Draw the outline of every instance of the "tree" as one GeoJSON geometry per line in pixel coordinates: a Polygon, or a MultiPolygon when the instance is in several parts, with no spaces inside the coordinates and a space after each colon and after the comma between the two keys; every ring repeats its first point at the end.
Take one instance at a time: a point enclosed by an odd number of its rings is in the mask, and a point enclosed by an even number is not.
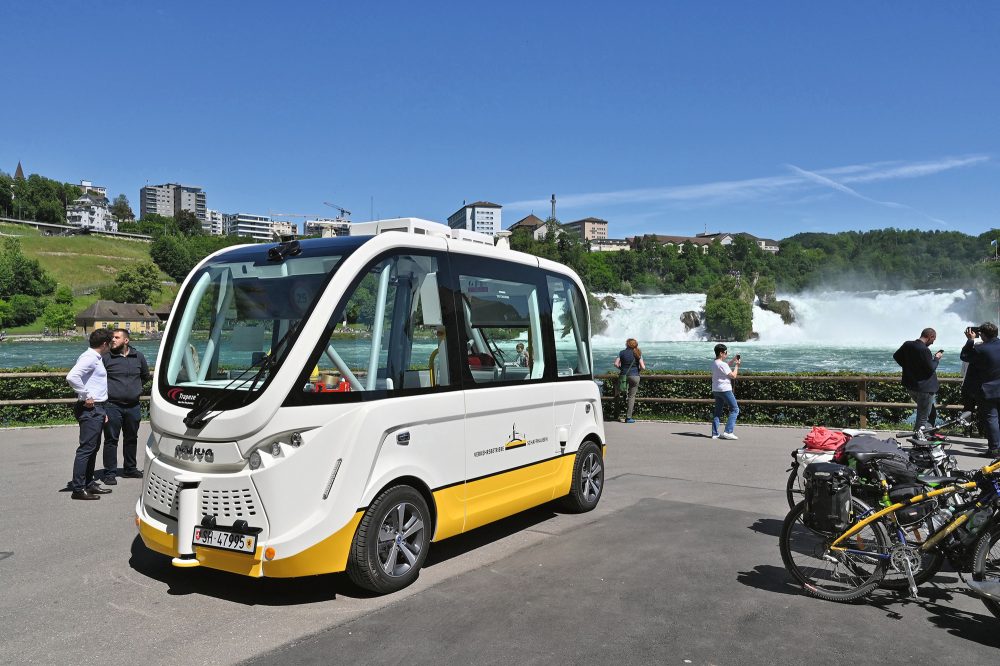
{"type": "Polygon", "coordinates": [[[0,171],[0,214],[7,216],[13,215],[13,203],[14,181],[10,175],[0,171]]]}
{"type": "Polygon", "coordinates": [[[149,261],[127,266],[120,270],[117,276],[115,285],[119,302],[130,303],[149,303],[153,294],[158,294],[161,290],[159,269],[149,261]]]}
{"type": "Polygon", "coordinates": [[[110,209],[111,212],[118,221],[134,220],[135,216],[130,206],[128,199],[125,194],[119,194],[114,200],[110,209]]]}
{"type": "Polygon", "coordinates": [[[34,297],[21,294],[16,294],[9,299],[10,315],[10,325],[15,326],[19,326],[29,324],[37,319],[42,313],[44,309],[44,305],[42,301],[34,297]]]}
{"type": "Polygon", "coordinates": [[[201,222],[193,212],[183,209],[176,212],[174,219],[174,223],[182,235],[189,237],[203,234],[201,222]]]}
{"type": "Polygon", "coordinates": [[[5,327],[12,324],[12,309],[9,303],[3,300],[0,300],[0,327],[5,327]]]}
{"type": "Polygon", "coordinates": [[[21,250],[20,241],[16,238],[4,237],[0,254],[0,299],[8,300],[16,294],[22,294],[33,297],[47,296],[54,291],[56,283],[42,268],[38,261],[24,256],[21,250]]]}
{"type": "Polygon", "coordinates": [[[196,263],[185,242],[180,238],[174,236],[164,235],[153,241],[150,248],[150,254],[157,266],[177,282],[181,282],[191,270],[196,263]]]}
{"type": "Polygon", "coordinates": [[[54,302],[66,305],[73,305],[74,298],[71,288],[65,285],[60,285],[57,289],[54,296],[54,302]]]}
{"type": "Polygon", "coordinates": [[[64,330],[75,328],[75,315],[71,305],[54,302],[48,304],[44,310],[43,319],[45,326],[59,334],[64,330]]]}

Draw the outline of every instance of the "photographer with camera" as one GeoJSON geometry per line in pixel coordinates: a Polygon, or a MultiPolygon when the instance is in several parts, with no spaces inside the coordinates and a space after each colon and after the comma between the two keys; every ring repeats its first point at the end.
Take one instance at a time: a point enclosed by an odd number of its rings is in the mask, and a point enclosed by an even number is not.
{"type": "Polygon", "coordinates": [[[965,330],[967,341],[961,352],[961,360],[968,362],[969,366],[964,389],[978,400],[981,421],[985,425],[988,445],[987,455],[992,458],[1000,457],[1000,389],[1000,343],[997,338],[998,328],[993,322],[987,322],[978,327],[970,327],[965,330]],[[979,345],[974,344],[977,336],[983,340],[979,345]]]}
{"type": "Polygon", "coordinates": [[[918,431],[927,426],[929,421],[932,426],[936,418],[934,405],[935,397],[939,389],[939,383],[936,370],[943,351],[939,350],[933,355],[929,347],[936,341],[936,331],[932,328],[924,328],[918,339],[904,342],[892,357],[902,367],[902,383],[916,404],[916,413],[914,431],[918,431]]]}

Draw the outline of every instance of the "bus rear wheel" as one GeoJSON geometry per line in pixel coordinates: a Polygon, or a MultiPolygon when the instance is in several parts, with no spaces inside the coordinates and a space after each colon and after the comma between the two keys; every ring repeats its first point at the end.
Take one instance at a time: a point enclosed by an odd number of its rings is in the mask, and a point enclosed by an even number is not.
{"type": "Polygon", "coordinates": [[[365,511],[354,538],[348,560],[347,571],[352,581],[360,587],[382,594],[390,593],[406,587],[416,579],[427,555],[431,533],[430,512],[422,495],[409,485],[392,486],[381,493],[365,511]]]}
{"type": "Polygon", "coordinates": [[[585,441],[577,451],[570,493],[562,499],[564,507],[573,512],[580,513],[589,511],[596,507],[603,492],[604,480],[604,462],[601,448],[592,441],[585,441]]]}

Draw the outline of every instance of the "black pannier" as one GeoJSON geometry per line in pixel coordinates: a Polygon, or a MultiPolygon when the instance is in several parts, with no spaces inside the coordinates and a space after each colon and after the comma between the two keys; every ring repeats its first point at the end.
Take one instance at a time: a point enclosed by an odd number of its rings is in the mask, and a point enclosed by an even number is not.
{"type": "Polygon", "coordinates": [[[803,474],[805,489],[805,508],[802,519],[806,526],[815,531],[834,534],[846,530],[852,522],[852,505],[851,483],[854,477],[854,472],[846,466],[834,463],[820,462],[808,464],[803,474]]]}
{"type": "MultiPolygon", "coordinates": [[[[936,509],[936,502],[929,501],[915,505],[902,508],[898,510],[894,514],[901,525],[910,525],[922,521],[936,509]]],[[[888,491],[889,498],[893,503],[904,502],[910,498],[928,492],[922,484],[903,483],[894,486],[888,491]]]]}
{"type": "Polygon", "coordinates": [[[921,469],[911,462],[906,451],[902,450],[895,439],[882,440],[872,436],[861,435],[852,438],[845,445],[839,462],[856,468],[860,475],[871,480],[877,478],[874,467],[876,464],[881,471],[886,474],[890,483],[915,482],[921,469]],[[891,453],[893,457],[867,463],[860,463],[856,461],[856,453],[891,453]]]}

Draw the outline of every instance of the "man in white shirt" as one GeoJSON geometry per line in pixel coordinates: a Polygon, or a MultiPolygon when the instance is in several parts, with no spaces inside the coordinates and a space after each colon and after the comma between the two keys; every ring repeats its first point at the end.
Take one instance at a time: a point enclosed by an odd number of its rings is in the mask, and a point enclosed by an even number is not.
{"type": "Polygon", "coordinates": [[[73,500],[99,500],[101,495],[112,492],[95,483],[94,473],[97,454],[106,417],[105,405],[108,395],[106,370],[101,356],[108,351],[112,336],[111,332],[104,328],[94,330],[89,337],[89,349],[82,354],[65,378],[77,395],[77,401],[74,406],[74,414],[80,426],[79,444],[75,456],[71,486],[73,500]]]}

